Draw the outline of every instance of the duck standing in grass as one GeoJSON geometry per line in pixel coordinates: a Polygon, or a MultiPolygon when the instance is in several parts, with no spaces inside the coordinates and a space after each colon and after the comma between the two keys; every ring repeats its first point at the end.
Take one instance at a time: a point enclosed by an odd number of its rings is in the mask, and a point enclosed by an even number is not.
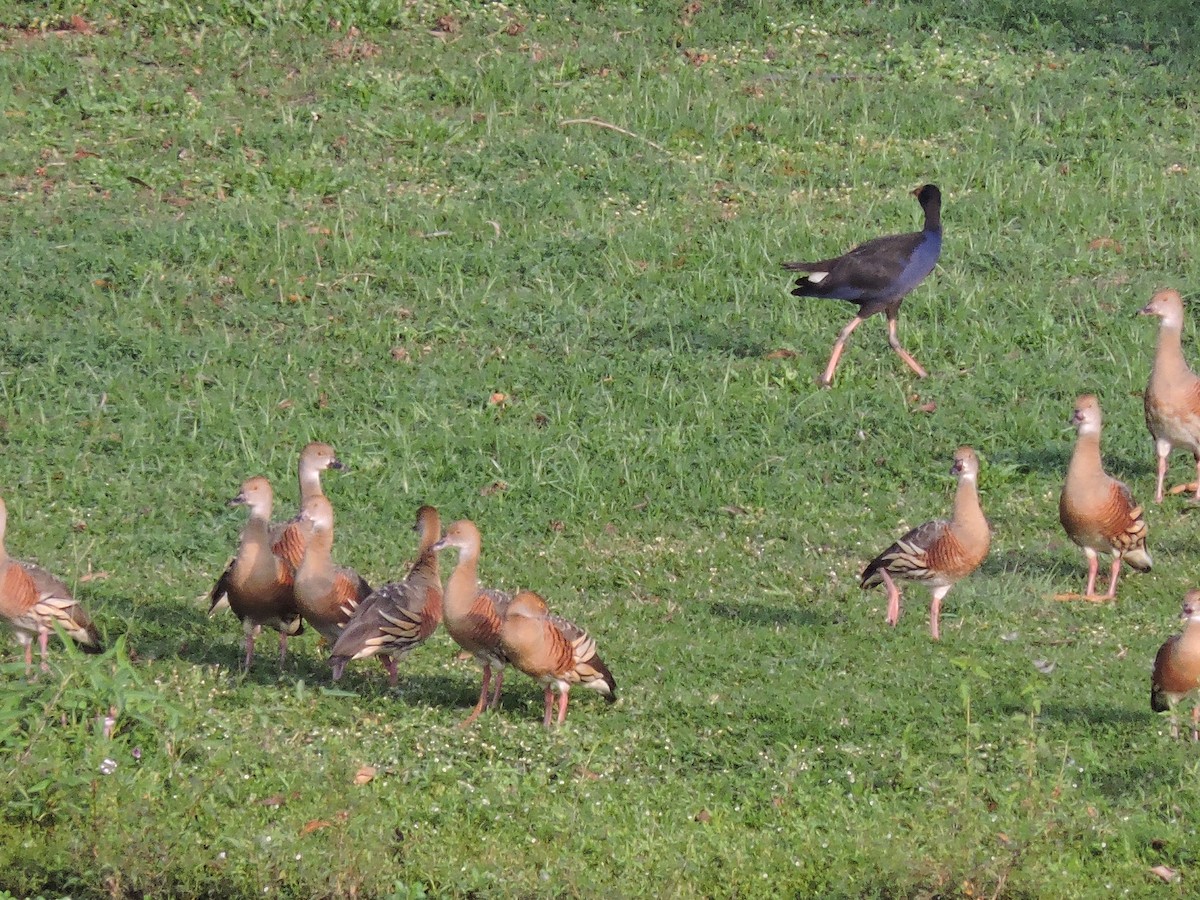
{"type": "Polygon", "coordinates": [[[876,238],[858,246],[841,256],[814,262],[788,262],[783,264],[784,269],[806,273],[798,278],[791,295],[801,297],[821,297],[844,300],[857,305],[859,310],[837,337],[824,373],[818,379],[818,384],[829,387],[847,339],[866,318],[880,312],[886,316],[889,345],[918,376],[924,378],[928,373],[900,344],[897,333],[898,313],[902,300],[929,275],[939,259],[942,245],[941,194],[937,185],[927,184],[913,192],[925,214],[922,231],[876,238]]]}
{"type": "Polygon", "coordinates": [[[311,520],[304,515],[305,506],[312,498],[325,497],[321,481],[321,472],[327,469],[344,470],[345,466],[328,443],[311,442],[302,449],[298,463],[298,474],[300,494],[300,509],[292,519],[270,526],[273,551],[289,562],[293,568],[299,568],[313,529],[311,520]]]}
{"type": "Polygon", "coordinates": [[[269,530],[269,524],[273,503],[273,491],[268,478],[257,476],[246,480],[237,495],[228,502],[228,506],[247,506],[249,517],[242,531],[238,551],[210,592],[210,616],[225,601],[243,624],[245,635],[244,668],[248,671],[251,667],[256,639],[265,624],[280,632],[280,666],[285,662],[287,638],[303,632],[302,619],[295,603],[293,588],[294,571],[291,565],[272,551],[269,530]]]}
{"type": "MultiPolygon", "coordinates": [[[[1154,712],[1170,711],[1172,737],[1178,737],[1178,724],[1174,708],[1184,697],[1200,688],[1200,591],[1193,590],[1186,593],[1180,618],[1185,622],[1183,631],[1167,640],[1157,652],[1152,673],[1150,701],[1154,712]]],[[[1200,740],[1200,700],[1196,701],[1192,714],[1192,741],[1200,740]]]]}
{"type": "MultiPolygon", "coordinates": [[[[332,555],[334,517],[332,506],[324,496],[314,496],[307,501],[302,516],[310,523],[312,530],[304,556],[295,574],[294,591],[297,608],[306,621],[323,636],[331,646],[335,644],[345,623],[350,619],[359,603],[372,593],[370,585],[355,570],[333,564],[332,555]]],[[[395,664],[388,656],[383,658],[390,677],[395,664]]]]}
{"type": "Polygon", "coordinates": [[[1104,472],[1100,450],[1102,419],[1099,403],[1095,395],[1082,395],[1077,399],[1070,422],[1077,430],[1077,440],[1069,465],[1059,504],[1060,522],[1071,540],[1083,549],[1088,563],[1088,575],[1084,594],[1061,594],[1054,597],[1058,600],[1084,599],[1095,602],[1114,598],[1122,559],[1139,572],[1149,572],[1153,561],[1146,545],[1148,530],[1141,507],[1134,501],[1128,486],[1104,472]],[[1112,553],[1109,587],[1105,595],[1095,595],[1100,553],[1112,553]]]}
{"type": "MultiPolygon", "coordinates": [[[[320,442],[310,442],[301,451],[298,463],[298,472],[300,491],[300,508],[296,515],[283,522],[269,523],[268,530],[269,545],[275,554],[286,561],[292,571],[299,567],[312,531],[311,522],[303,516],[305,504],[313,497],[324,497],[320,475],[326,469],[340,470],[345,468],[330,445],[320,442]]],[[[210,616],[229,605],[227,595],[213,591],[209,612],[210,616]]]]}
{"type": "MultiPolygon", "coordinates": [[[[397,661],[432,635],[442,618],[442,593],[437,554],[433,547],[440,537],[440,522],[438,511],[433,506],[423,506],[418,510],[414,527],[419,535],[418,556],[403,581],[382,585],[362,601],[339,635],[332,651],[331,662],[334,682],[339,680],[347,661],[367,658],[377,654],[397,661]]],[[[385,662],[393,687],[398,679],[394,661],[389,667],[385,662]]]]}
{"type": "Polygon", "coordinates": [[[89,615],[63,582],[38,565],[10,558],[6,548],[7,506],[0,498],[0,613],[10,624],[23,647],[27,675],[32,669],[32,644],[35,637],[39,645],[42,671],[47,671],[48,640],[50,632],[56,628],[60,629],[87,652],[98,653],[103,651],[98,631],[89,615]]]}
{"type": "Polygon", "coordinates": [[[1145,420],[1155,444],[1157,462],[1156,503],[1162,503],[1164,496],[1164,484],[1170,451],[1176,447],[1187,449],[1194,457],[1197,473],[1196,483],[1172,488],[1172,493],[1194,490],[1193,502],[1200,502],[1200,380],[1189,367],[1183,355],[1181,339],[1184,317],[1182,298],[1176,290],[1164,290],[1156,293],[1139,314],[1160,317],[1160,324],[1152,370],[1144,396],[1145,420]]]}
{"type": "Polygon", "coordinates": [[[611,673],[598,654],[595,641],[582,629],[568,620],[550,613],[543,598],[533,591],[520,591],[513,598],[506,611],[499,636],[501,648],[512,665],[528,675],[544,687],[544,728],[552,725],[555,689],[559,694],[557,724],[561,726],[566,719],[569,691],[573,685],[580,684],[601,693],[610,704],[616,701],[616,683],[611,673]]]}
{"type": "Polygon", "coordinates": [[[478,575],[478,561],[481,550],[481,535],[476,525],[469,520],[460,520],[450,525],[445,534],[434,546],[435,552],[454,547],[459,551],[458,561],[447,582],[443,598],[443,622],[452,639],[475,658],[483,670],[479,699],[468,718],[461,723],[464,727],[474,722],[485,709],[498,707],[507,657],[500,644],[500,631],[512,598],[508,593],[482,587],[478,575]],[[495,675],[493,692],[489,701],[488,690],[494,671],[495,675]]]}
{"type": "Polygon", "coordinates": [[[925,584],[931,591],[930,628],[933,640],[940,639],[940,614],[942,601],[953,585],[975,571],[986,557],[990,543],[990,526],[982,511],[977,490],[979,459],[971,447],[961,447],[955,452],[951,473],[959,479],[951,519],[927,522],[911,530],[871,561],[861,575],[861,587],[865,589],[882,583],[886,586],[888,606],[887,623],[894,627],[900,616],[900,591],[895,581],[899,579],[925,584]]]}

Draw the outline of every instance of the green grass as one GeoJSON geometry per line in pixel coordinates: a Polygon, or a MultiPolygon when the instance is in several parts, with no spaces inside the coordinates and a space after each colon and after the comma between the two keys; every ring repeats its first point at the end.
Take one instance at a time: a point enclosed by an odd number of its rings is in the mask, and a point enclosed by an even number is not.
{"type": "Polygon", "coordinates": [[[27,683],[14,640],[0,663],[0,887],[15,896],[1147,896],[1186,889],[1200,877],[1196,752],[1148,710],[1148,664],[1193,585],[1195,511],[1176,498],[1148,510],[1155,572],[1126,578],[1115,605],[1059,605],[1046,597],[1080,588],[1081,555],[1060,532],[1055,505],[1073,438],[1066,427],[1074,396],[1097,391],[1108,466],[1148,502],[1154,458],[1140,412],[1155,324],[1134,316],[1158,286],[1194,296],[1200,267],[1200,143],[1190,5],[1163,0],[1123,12],[1117,4],[0,4],[0,487],[10,509],[8,548],[68,579],[97,619],[113,651],[98,659],[55,648],[54,673],[27,683]],[[325,480],[338,515],[337,558],[377,581],[398,577],[413,552],[411,514],[421,502],[484,531],[483,576],[496,586],[535,588],[596,636],[624,699],[613,709],[580,690],[565,729],[546,734],[539,689],[513,672],[499,713],[463,732],[458,725],[478,690],[478,672],[440,634],[403,664],[399,691],[389,691],[378,666],[360,665],[330,691],[325,652],[306,636],[281,674],[267,638],[252,673],[239,675],[241,631],[231,616],[206,619],[206,594],[235,545],[242,518],[223,503],[255,473],[273,478],[281,512],[295,506],[294,458],[310,439],[329,440],[352,468],[325,480]],[[868,322],[852,338],[831,391],[813,385],[850,306],[792,299],[782,261],[837,254],[867,237],[912,229],[920,219],[909,191],[934,180],[945,195],[941,265],[905,303],[901,339],[932,374],[918,383],[868,322]],[[982,455],[981,495],[995,532],[991,557],[953,590],[938,645],[926,636],[927,595],[910,589],[898,629],[885,626],[883,594],[857,588],[861,566],[905,529],[948,509],[955,447],[971,443],[982,455]],[[1184,887],[1163,887],[1153,866],[1177,870],[1184,887]],[[96,718],[118,710],[111,741],[96,718]],[[364,765],[378,768],[369,784],[353,784],[364,765]]]}

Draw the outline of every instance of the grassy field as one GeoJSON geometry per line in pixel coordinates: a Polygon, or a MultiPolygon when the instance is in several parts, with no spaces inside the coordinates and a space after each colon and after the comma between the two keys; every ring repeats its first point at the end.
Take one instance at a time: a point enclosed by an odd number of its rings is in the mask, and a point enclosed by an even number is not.
{"type": "MultiPolygon", "coordinates": [[[[0,489],[9,505],[8,550],[61,573],[90,608],[112,650],[99,658],[56,648],[52,673],[28,683],[15,640],[0,661],[0,894],[87,897],[755,896],[1000,897],[1183,896],[1199,883],[1200,757],[1148,709],[1148,666],[1197,574],[1196,510],[1177,496],[1147,510],[1155,571],[1123,579],[1115,604],[1053,604],[1048,595],[1083,587],[1084,558],[1058,528],[1056,502],[1074,437],[1066,426],[1076,394],[1100,394],[1107,465],[1148,503],[1155,469],[1141,408],[1157,323],[1133,316],[1158,286],[1197,296],[1200,251],[1196,12],[1183,2],[831,3],[521,4],[409,3],[0,3],[0,261],[0,489]],[[206,616],[206,595],[234,547],[244,515],[223,505],[250,473],[272,478],[281,515],[295,508],[295,455],[309,439],[329,440],[351,468],[324,481],[338,514],[336,556],[377,582],[398,577],[413,554],[412,513],[421,502],[480,523],[488,583],[536,588],[595,636],[623,695],[615,708],[580,690],[563,730],[542,730],[540,689],[512,672],[501,710],[460,731],[479,679],[442,632],[404,662],[397,691],[374,665],[353,665],[336,690],[311,632],[279,672],[270,638],[245,676],[236,619],[206,616]],[[901,339],[932,375],[918,382],[887,347],[877,318],[853,335],[832,391],[814,386],[848,305],[792,298],[780,261],[834,255],[871,236],[916,229],[920,212],[908,191],[929,180],[942,186],[946,235],[940,267],[903,305],[901,339]],[[962,443],[980,451],[982,503],[996,530],[988,562],[948,595],[941,643],[928,640],[926,592],[910,589],[898,629],[885,627],[883,592],[858,589],[861,567],[906,528],[949,510],[951,453],[962,443]]],[[[1189,457],[1175,456],[1174,481],[1193,471],[1189,457]]],[[[1200,361],[1194,325],[1184,349],[1200,361]]]]}

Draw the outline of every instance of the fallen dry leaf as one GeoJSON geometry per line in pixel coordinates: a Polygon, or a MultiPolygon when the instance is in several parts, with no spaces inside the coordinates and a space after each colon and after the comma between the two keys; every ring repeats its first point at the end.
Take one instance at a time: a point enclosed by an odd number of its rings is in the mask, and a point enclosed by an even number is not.
{"type": "Polygon", "coordinates": [[[1155,875],[1163,881],[1167,883],[1171,883],[1178,880],[1179,876],[1177,872],[1169,867],[1164,865],[1160,865],[1151,868],[1150,872],[1155,875]]]}
{"type": "Polygon", "coordinates": [[[694,817],[694,821],[704,824],[710,822],[712,818],[711,813],[706,809],[701,809],[694,817]]]}
{"type": "Polygon", "coordinates": [[[305,835],[309,834],[321,829],[332,826],[330,822],[324,820],[314,819],[304,824],[301,829],[300,834],[305,835]]]}
{"type": "Polygon", "coordinates": [[[368,765],[364,765],[356,772],[353,778],[353,783],[357,785],[366,784],[373,780],[377,772],[376,768],[368,765]]]}
{"type": "Polygon", "coordinates": [[[502,480],[498,480],[486,486],[480,490],[480,495],[486,497],[508,490],[508,484],[502,480]]]}
{"type": "Polygon", "coordinates": [[[107,571],[100,570],[102,571],[90,571],[79,577],[80,583],[88,583],[88,582],[105,580],[110,577],[110,573],[107,571]]]}
{"type": "Polygon", "coordinates": [[[796,357],[796,352],[792,350],[784,348],[780,348],[768,352],[764,358],[767,360],[788,359],[796,357]]]}
{"type": "Polygon", "coordinates": [[[410,353],[406,348],[397,346],[392,348],[391,352],[391,356],[394,361],[401,362],[405,362],[410,361],[411,357],[410,353]]]}
{"type": "Polygon", "coordinates": [[[929,414],[935,412],[937,408],[937,403],[931,400],[916,407],[916,411],[929,414]]]}
{"type": "Polygon", "coordinates": [[[260,805],[272,808],[277,808],[283,805],[286,801],[284,795],[273,795],[259,801],[260,805]]]}
{"type": "Polygon", "coordinates": [[[507,405],[509,399],[507,394],[500,392],[493,392],[489,398],[489,404],[495,406],[502,406],[507,405]]]}
{"type": "Polygon", "coordinates": [[[334,59],[349,60],[357,60],[373,58],[381,54],[381,48],[372,42],[359,39],[356,29],[352,28],[349,36],[335,41],[330,46],[330,54],[334,59]]]}
{"type": "Polygon", "coordinates": [[[1105,236],[1091,240],[1088,245],[1088,249],[1092,251],[1101,250],[1112,250],[1116,253],[1124,253],[1124,248],[1121,243],[1110,237],[1105,236]]]}

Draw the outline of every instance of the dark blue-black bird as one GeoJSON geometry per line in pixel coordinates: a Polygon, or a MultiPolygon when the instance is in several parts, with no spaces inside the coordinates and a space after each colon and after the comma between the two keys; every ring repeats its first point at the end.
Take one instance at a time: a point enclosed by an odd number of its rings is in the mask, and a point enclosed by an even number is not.
{"type": "Polygon", "coordinates": [[[784,269],[807,273],[798,278],[792,295],[803,297],[822,297],[844,300],[858,305],[858,312],[839,334],[824,372],[817,381],[823,386],[829,386],[846,341],[852,332],[867,318],[879,312],[886,313],[889,344],[919,378],[928,374],[901,345],[897,336],[897,317],[901,302],[934,268],[940,255],[942,242],[941,195],[937,185],[927,184],[913,192],[924,212],[924,228],[920,231],[877,238],[857,246],[842,256],[815,262],[788,262],[783,264],[784,269]]]}

